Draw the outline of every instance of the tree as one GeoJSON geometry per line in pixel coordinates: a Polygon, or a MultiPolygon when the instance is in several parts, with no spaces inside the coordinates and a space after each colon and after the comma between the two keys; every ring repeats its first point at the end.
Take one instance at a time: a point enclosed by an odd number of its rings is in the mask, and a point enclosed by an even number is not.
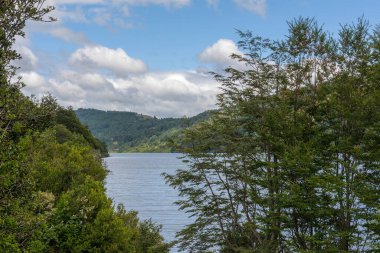
{"type": "Polygon", "coordinates": [[[214,74],[215,79],[221,83],[222,92],[218,97],[219,111],[208,121],[191,128],[186,133],[187,148],[183,150],[190,169],[177,171],[176,175],[166,175],[167,182],[178,190],[182,198],[177,204],[197,219],[178,234],[181,249],[194,251],[249,252],[365,252],[378,250],[379,233],[375,229],[378,223],[379,197],[379,157],[377,137],[379,122],[379,77],[375,72],[379,65],[378,32],[370,33],[368,24],[361,18],[356,24],[342,27],[337,40],[329,36],[314,19],[300,18],[289,22],[289,33],[283,41],[274,41],[254,36],[249,32],[240,32],[240,48],[245,51],[244,55],[231,55],[237,60],[246,64],[249,70],[226,69],[224,74],[214,74]]]}
{"type": "Polygon", "coordinates": [[[27,21],[31,20],[36,21],[54,21],[53,17],[46,20],[42,19],[46,14],[53,10],[52,6],[44,7],[44,0],[2,0],[0,3],[0,141],[5,142],[14,127],[16,131],[20,131],[27,120],[29,124],[40,122],[46,122],[46,117],[52,117],[51,112],[56,104],[54,100],[50,97],[43,98],[40,106],[46,108],[43,115],[32,115],[36,113],[35,104],[28,99],[21,93],[20,89],[23,85],[19,78],[15,77],[17,68],[13,64],[14,61],[22,58],[13,47],[17,37],[22,37],[25,35],[23,30],[27,21]]]}
{"type": "Polygon", "coordinates": [[[100,152],[106,153],[106,149],[77,118],[72,110],[60,107],[52,96],[47,96],[39,100],[24,96],[20,90],[23,84],[16,76],[16,67],[12,66],[12,61],[21,58],[12,47],[17,36],[24,36],[23,29],[28,20],[44,21],[43,16],[53,8],[44,6],[44,0],[0,0],[0,206],[0,251],[5,253],[12,252],[155,252],[168,252],[169,248],[160,235],[160,227],[148,222],[140,222],[136,212],[127,212],[121,205],[115,210],[112,201],[105,194],[104,180],[107,172],[101,161],[100,152]]]}
{"type": "MultiPolygon", "coordinates": [[[[20,59],[20,56],[15,49],[12,48],[18,36],[24,37],[25,35],[23,30],[27,21],[31,20],[36,21],[52,21],[55,19],[51,17],[46,20],[43,19],[45,15],[53,10],[52,6],[44,7],[45,0],[1,0],[0,3],[0,73],[3,85],[6,79],[10,84],[12,78],[15,74],[16,67],[12,66],[12,61],[20,59]]],[[[18,81],[16,84],[20,84],[18,81]]]]}

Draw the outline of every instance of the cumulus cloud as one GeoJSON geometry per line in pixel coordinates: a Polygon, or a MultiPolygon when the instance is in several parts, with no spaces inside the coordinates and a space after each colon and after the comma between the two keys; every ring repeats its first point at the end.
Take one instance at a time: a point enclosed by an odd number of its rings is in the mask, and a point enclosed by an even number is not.
{"type": "Polygon", "coordinates": [[[226,39],[219,39],[218,41],[201,52],[198,57],[200,61],[211,64],[215,66],[219,69],[223,69],[227,67],[242,68],[245,66],[236,60],[231,58],[231,54],[243,55],[243,53],[239,50],[237,46],[232,40],[226,39]]]}
{"type": "MultiPolygon", "coordinates": [[[[59,65],[53,67],[54,71],[49,72],[50,76],[39,74],[35,66],[38,60],[34,53],[26,46],[20,45],[25,47],[24,52],[25,66],[31,66],[23,69],[20,75],[25,83],[24,93],[28,95],[34,94],[38,97],[42,94],[50,93],[58,99],[59,103],[65,106],[71,105],[75,108],[93,108],[107,110],[131,111],[161,117],[171,117],[192,116],[205,110],[216,108],[216,95],[220,92],[219,85],[210,75],[206,74],[207,70],[200,68],[196,71],[149,71],[143,61],[131,57],[122,49],[112,49],[100,45],[94,46],[88,45],[78,49],[69,56],[68,61],[60,60],[59,65]]],[[[230,58],[231,53],[241,54],[235,43],[227,39],[220,39],[200,53],[199,59],[208,65],[223,68],[228,66],[239,67],[238,63],[230,58]]]]}
{"type": "Polygon", "coordinates": [[[27,84],[27,88],[29,93],[33,93],[37,91],[39,93],[44,93],[48,91],[49,90],[46,90],[47,83],[44,77],[36,72],[34,71],[29,71],[27,72],[22,72],[20,75],[20,76],[25,83],[27,84]]]}
{"type": "Polygon", "coordinates": [[[264,17],[266,12],[266,0],[233,0],[237,5],[249,11],[264,17]]]}
{"type": "Polygon", "coordinates": [[[16,66],[20,68],[24,71],[29,71],[33,70],[37,67],[38,59],[36,55],[31,51],[31,49],[26,46],[20,45],[15,47],[17,48],[16,49],[21,56],[22,57],[21,59],[16,61],[15,64],[16,66]]]}
{"type": "Polygon", "coordinates": [[[218,91],[218,84],[208,76],[205,76],[189,72],[155,72],[137,76],[126,79],[116,79],[110,80],[123,96],[124,100],[129,102],[129,106],[128,110],[147,113],[147,114],[161,116],[175,116],[179,117],[184,115],[191,116],[208,109],[215,108],[215,98],[218,91]]]}
{"type": "MultiPolygon", "coordinates": [[[[86,46],[75,51],[70,57],[67,66],[63,63],[52,68],[56,71],[50,72],[50,76],[37,72],[38,67],[22,68],[19,74],[26,86],[22,91],[27,95],[33,95],[40,97],[45,94],[49,93],[56,97],[61,105],[77,108],[93,108],[107,110],[131,111],[159,117],[173,117],[192,116],[209,109],[215,109],[216,96],[219,92],[218,83],[208,75],[193,71],[165,71],[147,72],[144,62],[131,58],[123,49],[112,49],[102,46],[86,46]]],[[[24,49],[25,60],[31,66],[37,64],[38,59],[26,45],[24,49]]]]}
{"type": "Polygon", "coordinates": [[[106,47],[100,46],[87,46],[77,50],[71,55],[70,59],[70,63],[76,65],[88,68],[94,68],[104,69],[109,71],[117,75],[121,76],[132,73],[137,73],[146,71],[147,67],[145,63],[139,59],[135,59],[129,56],[124,50],[120,48],[116,49],[111,49],[106,47]]]}
{"type": "Polygon", "coordinates": [[[195,73],[196,72],[153,72],[135,75],[128,77],[121,78],[113,77],[106,77],[98,73],[81,73],[71,70],[61,71],[56,77],[46,80],[40,75],[34,72],[21,73],[21,76],[26,84],[24,91],[27,95],[33,94],[38,95],[49,92],[56,97],[60,103],[67,106],[71,105],[75,108],[94,108],[106,110],[112,110],[131,111],[161,117],[171,117],[192,116],[209,109],[215,108],[215,99],[218,92],[218,84],[208,76],[195,73]]]}
{"type": "Polygon", "coordinates": [[[43,67],[43,72],[39,72],[44,61],[43,55],[40,55],[42,63],[38,64],[38,58],[28,46],[27,42],[17,44],[24,57],[22,67],[19,74],[25,84],[23,91],[26,95],[33,95],[40,97],[49,93],[56,97],[61,105],[77,108],[95,108],[105,110],[131,111],[161,117],[173,117],[192,116],[209,109],[216,109],[216,96],[219,92],[219,85],[211,76],[194,71],[146,71],[146,66],[142,61],[131,57],[122,49],[112,49],[102,46],[86,46],[77,50],[69,56],[68,62],[63,59],[53,62],[52,72],[43,67]]]}

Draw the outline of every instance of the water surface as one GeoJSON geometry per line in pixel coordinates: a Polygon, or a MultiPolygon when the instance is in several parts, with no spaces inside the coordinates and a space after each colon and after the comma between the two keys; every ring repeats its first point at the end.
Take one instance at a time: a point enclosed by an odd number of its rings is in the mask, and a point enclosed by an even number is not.
{"type": "MultiPolygon", "coordinates": [[[[178,210],[178,206],[172,203],[178,199],[177,191],[166,185],[164,179],[161,175],[163,173],[174,174],[176,169],[187,168],[178,158],[181,154],[163,153],[128,153],[118,154],[114,153],[105,160],[107,167],[110,172],[106,179],[107,194],[114,200],[114,203],[120,203],[124,204],[127,210],[137,210],[141,219],[147,219],[152,218],[153,221],[163,225],[162,234],[165,238],[167,242],[175,239],[175,233],[181,230],[187,224],[191,221],[184,212],[178,210]]],[[[178,252],[174,248],[171,252],[178,252]]]]}

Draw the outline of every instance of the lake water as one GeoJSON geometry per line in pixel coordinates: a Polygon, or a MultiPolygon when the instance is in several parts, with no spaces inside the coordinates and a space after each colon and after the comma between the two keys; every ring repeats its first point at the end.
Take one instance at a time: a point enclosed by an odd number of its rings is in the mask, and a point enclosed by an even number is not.
{"type": "MultiPolygon", "coordinates": [[[[178,210],[178,206],[172,203],[178,199],[177,191],[166,185],[164,179],[161,175],[163,173],[174,174],[177,169],[187,168],[177,157],[181,154],[163,153],[132,153],[114,154],[105,159],[107,167],[110,172],[106,179],[107,194],[114,200],[114,203],[120,203],[124,204],[127,210],[136,210],[140,219],[147,219],[151,218],[155,222],[163,225],[162,234],[167,241],[175,240],[175,233],[181,230],[185,225],[190,223],[191,221],[184,212],[178,210]]],[[[178,252],[175,248],[171,252],[178,252]]]]}

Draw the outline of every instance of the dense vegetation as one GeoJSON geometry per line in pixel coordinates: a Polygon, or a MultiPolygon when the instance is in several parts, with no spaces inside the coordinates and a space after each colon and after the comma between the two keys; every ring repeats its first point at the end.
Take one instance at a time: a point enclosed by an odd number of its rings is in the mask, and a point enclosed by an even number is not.
{"type": "Polygon", "coordinates": [[[177,147],[181,142],[182,130],[185,128],[205,120],[208,118],[211,112],[207,111],[190,118],[167,118],[159,119],[155,117],[139,114],[133,112],[103,111],[92,109],[79,109],[75,112],[82,122],[87,125],[93,134],[107,145],[110,151],[117,152],[173,152],[177,151],[177,147]]]}
{"type": "Polygon", "coordinates": [[[27,20],[40,20],[52,9],[43,7],[44,1],[32,0],[0,0],[0,177],[0,252],[8,253],[29,252],[168,252],[168,245],[164,243],[159,233],[160,227],[148,221],[139,221],[136,212],[127,212],[122,205],[115,207],[105,193],[104,182],[106,171],[101,160],[101,155],[106,155],[106,148],[80,123],[73,110],[60,107],[52,97],[48,96],[38,100],[26,97],[20,91],[23,85],[16,77],[16,68],[10,63],[20,58],[17,52],[12,49],[16,36],[23,36],[23,29],[27,20]]]}
{"type": "Polygon", "coordinates": [[[192,252],[344,252],[380,252],[380,31],[380,26],[372,30],[362,18],[355,24],[342,26],[337,38],[331,37],[313,19],[301,18],[289,22],[289,32],[283,40],[274,41],[253,35],[249,32],[241,32],[240,48],[246,53],[242,56],[232,55],[235,59],[247,64],[248,70],[228,68],[224,74],[215,74],[215,78],[221,83],[223,92],[218,97],[219,111],[209,120],[187,130],[185,136],[187,145],[183,152],[187,155],[183,158],[190,166],[190,170],[180,170],[174,175],[166,175],[167,181],[178,190],[182,198],[178,203],[180,207],[196,217],[195,221],[178,234],[180,246],[192,252]]]}
{"type": "Polygon", "coordinates": [[[80,122],[79,118],[76,115],[72,108],[69,108],[65,109],[61,109],[57,110],[56,121],[57,125],[58,124],[64,125],[70,132],[76,133],[84,137],[84,138],[90,145],[90,146],[96,150],[98,150],[103,157],[108,156],[108,153],[106,144],[102,142],[93,136],[90,130],[80,122]]]}

